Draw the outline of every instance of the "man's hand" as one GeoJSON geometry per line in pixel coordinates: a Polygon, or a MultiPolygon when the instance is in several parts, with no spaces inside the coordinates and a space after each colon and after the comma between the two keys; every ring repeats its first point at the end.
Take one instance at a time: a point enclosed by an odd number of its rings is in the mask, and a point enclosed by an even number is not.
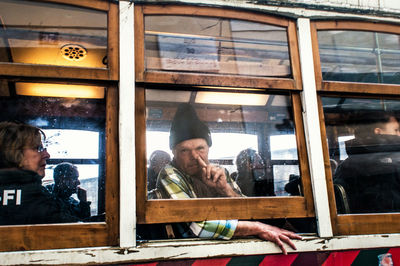
{"type": "Polygon", "coordinates": [[[87,191],[84,189],[80,187],[78,187],[77,190],[77,195],[78,199],[82,202],[87,202],[87,191]]]}
{"type": "Polygon", "coordinates": [[[287,252],[283,243],[288,244],[292,249],[296,250],[296,246],[294,244],[290,239],[297,239],[301,240],[302,237],[293,232],[282,229],[271,225],[265,224],[259,222],[245,221],[239,221],[235,232],[234,236],[256,236],[263,240],[274,242],[282,251],[286,256],[287,252]]]}
{"type": "Polygon", "coordinates": [[[199,156],[198,155],[197,160],[199,164],[202,169],[202,177],[201,175],[202,180],[207,186],[212,187],[216,189],[223,195],[230,197],[236,197],[241,196],[236,193],[228,183],[225,171],[225,169],[217,165],[207,164],[204,161],[200,156],[199,156]]]}

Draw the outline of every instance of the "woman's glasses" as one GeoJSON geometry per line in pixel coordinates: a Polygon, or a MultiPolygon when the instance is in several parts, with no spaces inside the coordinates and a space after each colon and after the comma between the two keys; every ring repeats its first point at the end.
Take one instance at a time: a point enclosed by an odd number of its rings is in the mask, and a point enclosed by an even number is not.
{"type": "Polygon", "coordinates": [[[47,147],[41,143],[39,146],[37,146],[36,150],[40,153],[46,151],[47,149],[47,147]]]}

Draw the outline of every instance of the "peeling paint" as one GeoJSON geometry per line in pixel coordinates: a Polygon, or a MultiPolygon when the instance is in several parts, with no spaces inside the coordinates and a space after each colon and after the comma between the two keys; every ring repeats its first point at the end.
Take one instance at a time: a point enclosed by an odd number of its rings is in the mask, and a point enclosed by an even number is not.
{"type": "Polygon", "coordinates": [[[136,253],[140,251],[136,249],[120,249],[114,253],[122,255],[127,255],[132,253],[136,253]]]}

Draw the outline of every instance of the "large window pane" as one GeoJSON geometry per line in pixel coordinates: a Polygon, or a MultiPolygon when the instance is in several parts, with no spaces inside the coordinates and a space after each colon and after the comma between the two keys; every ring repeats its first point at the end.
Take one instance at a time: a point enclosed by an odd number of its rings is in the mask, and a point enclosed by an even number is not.
{"type": "MultiPolygon", "coordinates": [[[[16,189],[21,185],[22,205],[26,204],[24,217],[17,213],[14,221],[10,218],[8,224],[22,224],[31,223],[22,221],[31,221],[30,216],[35,218],[33,223],[51,223],[66,222],[59,213],[63,213],[77,217],[79,221],[104,221],[105,201],[105,108],[104,87],[79,85],[76,97],[59,97],[55,96],[60,89],[60,96],[67,85],[36,83],[22,83],[26,93],[21,94],[20,88],[21,83],[17,82],[2,80],[0,92],[0,105],[2,109],[0,116],[0,122],[6,121],[31,125],[42,129],[47,138],[42,141],[47,150],[40,153],[47,152],[50,157],[46,160],[44,176],[40,179],[41,185],[34,188],[41,190],[40,196],[32,195],[25,191],[27,187],[32,188],[33,184],[29,184],[7,181],[16,189]],[[82,97],[78,90],[102,92],[99,97],[89,98],[82,97]],[[37,209],[48,211],[48,216],[36,217],[29,211],[37,208],[37,209]],[[47,96],[41,88],[50,87],[51,97],[47,96]],[[31,84],[36,90],[29,90],[31,84]],[[40,201],[40,206],[34,206],[40,201]],[[52,218],[61,217],[59,220],[52,218]],[[53,199],[50,203],[49,198],[53,199]]],[[[0,177],[0,190],[8,189],[8,185],[0,177]]],[[[6,206],[1,205],[2,214],[6,206]]]]}
{"type": "MultiPolygon", "coordinates": [[[[260,94],[201,91],[179,91],[146,89],[146,124],[147,128],[146,139],[148,166],[148,185],[149,197],[153,196],[154,189],[160,190],[160,172],[167,164],[183,173],[189,173],[194,180],[198,173],[191,173],[177,162],[178,151],[176,147],[181,143],[193,139],[201,139],[207,142],[208,149],[206,157],[210,164],[219,165],[225,169],[227,178],[238,185],[242,194],[249,196],[274,196],[299,195],[294,193],[285,192],[285,185],[291,181],[290,176],[297,176],[296,182],[300,185],[299,167],[291,103],[289,94],[260,94]],[[188,104],[194,109],[195,117],[188,113],[177,119],[177,111],[184,104],[188,104]],[[204,124],[210,131],[210,144],[207,136],[201,133],[204,129],[195,123],[204,124]],[[190,128],[197,128],[193,133],[190,128]]],[[[197,193],[197,197],[224,197],[217,193],[212,195],[197,193]]],[[[194,159],[195,155],[191,159],[193,164],[198,166],[200,163],[194,159]]]]}
{"type": "Polygon", "coordinates": [[[318,31],[318,39],[321,62],[321,68],[324,80],[378,83],[400,84],[400,48],[399,35],[375,32],[359,31],[348,31],[330,30],[328,31],[318,31]]]}
{"type": "Polygon", "coordinates": [[[145,46],[146,70],[181,71],[244,75],[279,77],[290,77],[291,75],[286,28],[266,24],[229,19],[206,17],[172,16],[145,16],[145,46]]]}
{"type": "Polygon", "coordinates": [[[338,213],[377,213],[400,212],[400,133],[399,128],[400,100],[377,98],[322,97],[331,166],[338,213]]]}
{"type": "Polygon", "coordinates": [[[51,65],[84,67],[103,68],[107,67],[107,13],[99,11],[69,6],[38,2],[7,0],[0,0],[0,62],[8,62],[51,65]]]}

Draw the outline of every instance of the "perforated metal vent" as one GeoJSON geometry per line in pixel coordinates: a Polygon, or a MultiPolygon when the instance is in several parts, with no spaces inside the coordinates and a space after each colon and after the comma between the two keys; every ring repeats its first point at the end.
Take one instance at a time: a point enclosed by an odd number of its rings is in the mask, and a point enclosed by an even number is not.
{"type": "Polygon", "coordinates": [[[79,61],[84,59],[87,55],[87,50],[82,46],[75,44],[68,44],[61,47],[61,53],[64,58],[71,61],[79,61]]]}

